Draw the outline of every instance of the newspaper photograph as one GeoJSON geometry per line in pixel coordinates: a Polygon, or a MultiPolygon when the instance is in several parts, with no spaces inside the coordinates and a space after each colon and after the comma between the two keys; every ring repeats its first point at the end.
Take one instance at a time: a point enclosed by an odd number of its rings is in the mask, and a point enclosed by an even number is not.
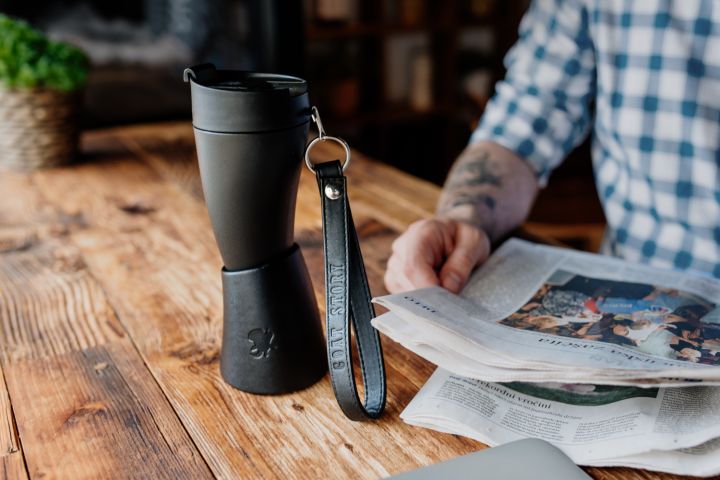
{"type": "Polygon", "coordinates": [[[650,387],[657,383],[664,385],[720,384],[720,282],[713,279],[628,263],[617,259],[512,239],[504,243],[473,275],[460,296],[436,287],[377,298],[375,302],[389,309],[395,317],[382,316],[372,321],[376,328],[417,353],[454,372],[463,363],[464,374],[480,380],[498,381],[498,369],[503,370],[502,380],[523,380],[567,382],[569,373],[574,381],[611,384],[618,383],[650,387]]]}
{"type": "Polygon", "coordinates": [[[720,365],[720,324],[710,322],[705,318],[717,308],[714,303],[691,293],[646,283],[636,283],[588,277],[559,269],[554,271],[527,303],[499,323],[512,327],[566,337],[597,341],[624,346],[661,357],[711,365],[720,365]]]}
{"type": "Polygon", "coordinates": [[[511,382],[507,383],[490,383],[456,375],[438,368],[400,416],[409,424],[470,437],[492,446],[527,437],[539,438],[554,444],[580,465],[596,466],[619,465],[700,476],[711,476],[720,472],[720,388],[703,386],[678,389],[605,386],[581,384],[511,382]]]}

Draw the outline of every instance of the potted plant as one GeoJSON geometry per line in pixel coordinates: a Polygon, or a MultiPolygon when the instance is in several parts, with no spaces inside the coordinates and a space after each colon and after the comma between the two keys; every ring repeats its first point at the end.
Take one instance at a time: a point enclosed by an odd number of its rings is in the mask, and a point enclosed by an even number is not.
{"type": "Polygon", "coordinates": [[[78,125],[78,114],[82,88],[86,81],[88,70],[88,59],[82,51],[68,44],[51,40],[25,22],[0,14],[0,165],[24,169],[63,164],[69,162],[77,153],[78,125]]]}

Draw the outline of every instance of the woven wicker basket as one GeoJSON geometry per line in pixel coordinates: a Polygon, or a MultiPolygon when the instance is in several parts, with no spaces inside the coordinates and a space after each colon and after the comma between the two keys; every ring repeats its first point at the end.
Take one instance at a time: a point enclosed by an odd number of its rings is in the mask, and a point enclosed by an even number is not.
{"type": "Polygon", "coordinates": [[[18,169],[30,169],[61,165],[69,162],[76,156],[78,143],[78,115],[80,94],[76,92],[69,93],[43,89],[6,89],[0,87],[0,166],[18,169]]]}

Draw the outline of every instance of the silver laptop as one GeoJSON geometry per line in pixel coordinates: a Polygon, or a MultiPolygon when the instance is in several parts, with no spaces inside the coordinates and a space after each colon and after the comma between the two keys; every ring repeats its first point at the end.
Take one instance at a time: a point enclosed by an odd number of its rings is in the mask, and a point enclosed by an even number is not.
{"type": "Polygon", "coordinates": [[[443,479],[466,480],[535,480],[542,478],[557,480],[590,480],[591,478],[558,449],[549,443],[536,439],[525,439],[476,452],[440,463],[390,477],[393,480],[438,480],[443,479]]]}

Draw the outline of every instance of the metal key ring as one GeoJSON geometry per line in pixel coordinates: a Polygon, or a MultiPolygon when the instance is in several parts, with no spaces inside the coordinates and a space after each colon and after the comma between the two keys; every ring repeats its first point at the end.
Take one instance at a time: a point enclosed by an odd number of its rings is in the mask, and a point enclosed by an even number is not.
{"type": "Polygon", "coordinates": [[[314,164],[310,160],[309,155],[310,151],[315,144],[322,141],[332,141],[341,145],[345,152],[345,160],[342,165],[342,172],[344,173],[350,163],[351,155],[349,145],[343,139],[336,137],[326,135],[318,109],[314,105],[311,110],[311,120],[316,124],[318,131],[318,136],[309,143],[306,147],[304,156],[306,165],[311,172],[315,174],[314,164]]]}
{"type": "Polygon", "coordinates": [[[343,147],[345,154],[345,160],[342,164],[342,171],[345,172],[351,160],[351,155],[349,145],[342,139],[336,137],[324,135],[325,136],[319,136],[312,140],[306,147],[304,156],[306,165],[311,172],[315,175],[314,163],[310,159],[310,152],[313,146],[318,143],[324,141],[332,141],[338,143],[343,147]]]}

